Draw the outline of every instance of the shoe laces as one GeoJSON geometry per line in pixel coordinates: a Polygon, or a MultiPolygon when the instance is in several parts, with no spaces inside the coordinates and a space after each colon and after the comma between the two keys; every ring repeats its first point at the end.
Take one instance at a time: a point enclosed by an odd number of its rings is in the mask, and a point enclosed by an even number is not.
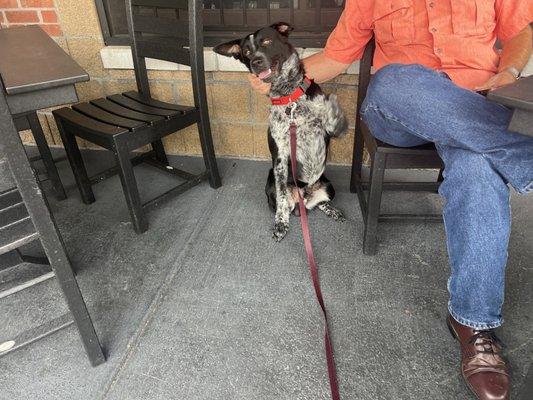
{"type": "Polygon", "coordinates": [[[476,346],[476,351],[484,353],[498,353],[501,349],[505,347],[501,341],[496,335],[493,330],[483,330],[479,331],[476,331],[474,335],[469,339],[468,343],[476,346]]]}

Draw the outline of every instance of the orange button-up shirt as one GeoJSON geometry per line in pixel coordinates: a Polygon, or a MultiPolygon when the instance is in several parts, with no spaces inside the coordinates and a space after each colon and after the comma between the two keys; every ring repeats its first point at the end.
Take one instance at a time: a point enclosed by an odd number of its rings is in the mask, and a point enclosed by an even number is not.
{"type": "Polygon", "coordinates": [[[471,89],[484,83],[498,71],[499,55],[494,46],[497,39],[505,41],[513,37],[526,27],[533,19],[533,0],[346,0],[345,8],[336,27],[329,37],[324,52],[326,57],[347,64],[361,58],[365,46],[374,33],[376,41],[376,49],[374,59],[374,67],[378,69],[390,63],[421,64],[430,68],[446,72],[457,85],[471,89]]]}

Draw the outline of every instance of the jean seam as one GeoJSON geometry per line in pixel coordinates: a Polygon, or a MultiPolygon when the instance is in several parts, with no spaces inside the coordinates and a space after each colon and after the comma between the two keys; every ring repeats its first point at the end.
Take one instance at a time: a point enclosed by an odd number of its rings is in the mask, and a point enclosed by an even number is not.
{"type": "Polygon", "coordinates": [[[487,323],[481,323],[472,321],[468,319],[462,317],[457,313],[453,309],[450,301],[448,304],[448,309],[451,316],[459,323],[468,327],[479,330],[494,329],[500,327],[503,323],[503,319],[501,318],[496,321],[487,323]]]}
{"type": "Polygon", "coordinates": [[[521,194],[524,194],[533,193],[533,181],[532,181],[528,184],[526,185],[522,188],[517,189],[517,192],[521,194]]]}

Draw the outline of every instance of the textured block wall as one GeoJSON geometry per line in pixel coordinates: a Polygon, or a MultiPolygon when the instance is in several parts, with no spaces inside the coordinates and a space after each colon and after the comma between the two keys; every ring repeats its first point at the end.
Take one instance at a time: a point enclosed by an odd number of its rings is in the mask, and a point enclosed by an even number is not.
{"type": "MultiPolygon", "coordinates": [[[[108,69],[103,67],[100,51],[105,45],[102,38],[94,0],[0,0],[0,22],[4,27],[15,24],[38,23],[90,74],[91,81],[77,85],[77,91],[81,101],[132,89],[135,85],[133,71],[108,69]]],[[[207,72],[206,77],[212,129],[217,155],[247,158],[265,159],[269,157],[266,135],[268,111],[268,99],[251,91],[244,72],[207,72]]],[[[347,163],[351,162],[356,94],[356,75],[343,75],[334,81],[323,86],[326,92],[336,92],[350,120],[350,133],[344,138],[332,141],[329,160],[336,163],[347,163]]],[[[189,72],[184,71],[148,71],[154,97],[167,101],[192,104],[192,91],[189,72]]],[[[172,154],[198,155],[201,151],[196,128],[192,127],[166,138],[165,143],[166,150],[172,154]]],[[[61,141],[50,110],[43,110],[38,114],[50,145],[61,146],[61,141]]],[[[31,142],[31,136],[27,132],[22,134],[25,141],[31,142]]],[[[90,144],[81,141],[82,147],[90,144]]]]}

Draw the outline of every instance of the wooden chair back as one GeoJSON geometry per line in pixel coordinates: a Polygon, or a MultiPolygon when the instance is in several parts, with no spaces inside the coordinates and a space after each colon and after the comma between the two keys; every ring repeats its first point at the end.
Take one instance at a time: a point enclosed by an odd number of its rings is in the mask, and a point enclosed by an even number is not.
{"type": "Polygon", "coordinates": [[[193,77],[193,89],[197,89],[197,85],[203,83],[205,88],[203,53],[203,40],[202,1],[196,0],[126,0],[126,13],[138,90],[142,94],[149,97],[150,93],[145,59],[150,58],[162,60],[190,66],[193,77]]]}

